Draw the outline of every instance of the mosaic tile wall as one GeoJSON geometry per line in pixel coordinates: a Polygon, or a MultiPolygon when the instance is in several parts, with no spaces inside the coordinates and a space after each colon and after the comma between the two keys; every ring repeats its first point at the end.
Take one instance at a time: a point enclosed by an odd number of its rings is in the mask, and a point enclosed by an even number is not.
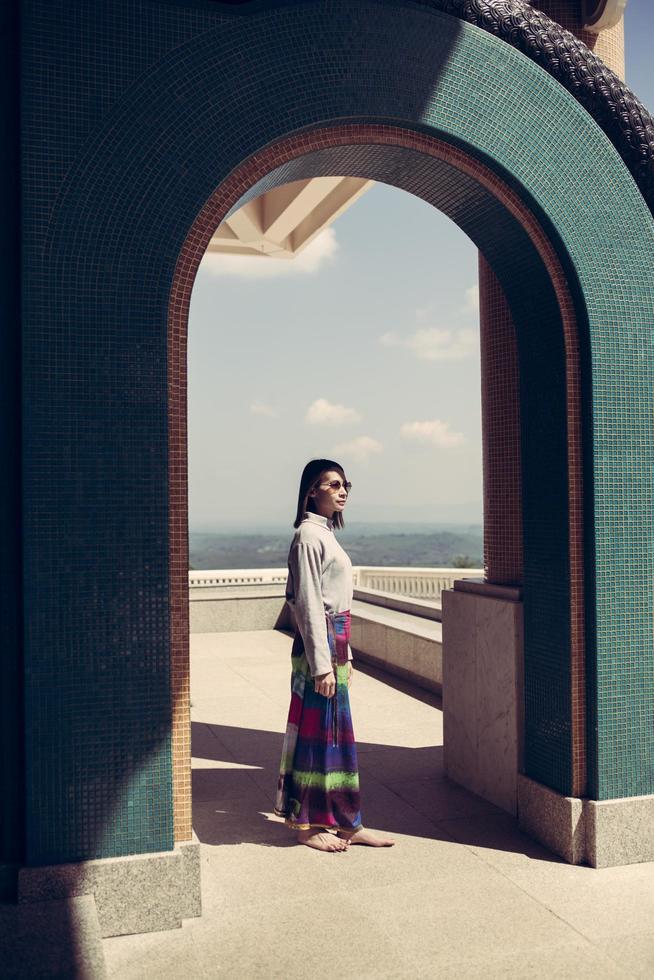
{"type": "MultiPolygon", "coordinates": [[[[138,78],[171,51],[216,23],[210,12],[162,5],[55,1],[23,3],[23,146],[25,291],[23,349],[24,375],[24,550],[27,863],[38,864],[170,849],[173,845],[169,588],[166,297],[172,273],[156,243],[149,243],[144,263],[132,259],[142,244],[144,211],[138,206],[139,180],[133,186],[128,227],[117,233],[114,199],[126,190],[120,161],[97,194],[104,200],[99,212],[92,194],[82,200],[75,197],[83,153],[138,78]]],[[[163,182],[172,180],[165,165],[157,176],[163,182]]],[[[143,179],[146,160],[136,163],[143,179]]]]}
{"type": "MultiPolygon", "coordinates": [[[[168,303],[181,249],[195,220],[223,180],[248,157],[294,131],[330,120],[405,121],[409,128],[443,137],[492,166],[498,186],[518,191],[578,273],[577,308],[588,316],[593,374],[594,494],[598,647],[596,792],[600,798],[651,791],[651,702],[642,686],[651,671],[651,515],[644,513],[644,490],[630,502],[630,525],[620,522],[619,545],[628,561],[616,562],[618,502],[651,477],[650,434],[651,362],[647,340],[652,296],[652,222],[630,177],[607,140],[566,92],[508,46],[443,14],[396,3],[308,3],[243,15],[204,3],[80,2],[30,0],[25,4],[23,181],[25,190],[24,396],[25,642],[28,861],[33,864],[165,849],[173,846],[172,689],[186,696],[185,683],[171,678],[171,651],[183,628],[170,621],[186,548],[178,523],[172,560],[168,491],[174,471],[177,508],[183,506],[183,446],[167,415],[170,389],[180,411],[184,380],[169,373],[168,303]],[[594,160],[593,180],[587,182],[587,154],[594,160]],[[584,208],[572,209],[582,187],[584,208]]],[[[566,397],[547,398],[566,389],[563,347],[554,293],[565,287],[561,276],[554,289],[508,207],[492,213],[496,228],[475,225],[475,209],[494,208],[489,195],[457,176],[462,160],[437,185],[440,205],[463,227],[469,226],[499,277],[503,262],[530,270],[528,280],[502,278],[516,319],[530,336],[521,353],[525,414],[525,516],[525,599],[526,605],[530,775],[566,792],[570,781],[569,593],[567,547],[566,397]],[[511,254],[503,248],[504,232],[521,246],[511,254]]],[[[406,161],[383,151],[378,165],[391,183],[406,179],[406,161]]],[[[415,192],[431,193],[432,174],[425,173],[415,192]]],[[[190,287],[193,265],[182,271],[190,287]]],[[[423,173],[415,156],[409,171],[423,173]]]]}
{"type": "Polygon", "coordinates": [[[10,4],[3,13],[0,35],[0,113],[3,137],[0,152],[1,221],[0,226],[0,307],[2,314],[0,333],[0,455],[4,468],[0,489],[0,901],[15,895],[15,866],[23,856],[22,743],[22,676],[21,665],[22,627],[21,526],[20,363],[20,171],[19,147],[18,9],[10,4]]]}
{"type": "Polygon", "coordinates": [[[483,451],[484,508],[484,568],[486,580],[495,584],[518,585],[523,582],[522,481],[520,454],[520,382],[517,340],[510,308],[500,284],[481,252],[479,258],[479,278],[483,451]]]}
{"type": "MultiPolygon", "coordinates": [[[[484,564],[486,581],[502,584],[520,583],[522,579],[522,511],[521,497],[518,352],[510,309],[497,280],[481,253],[479,267],[484,495],[484,564]]],[[[569,421],[569,480],[573,518],[571,522],[571,640],[570,659],[572,767],[571,796],[584,796],[588,793],[586,760],[587,736],[582,536],[583,532],[583,509],[580,452],[573,451],[580,442],[579,426],[571,426],[572,412],[569,421]]],[[[620,77],[624,77],[624,21],[598,35],[581,29],[581,0],[543,0],[533,4],[579,37],[620,77]]],[[[579,374],[578,357],[572,357],[568,346],[567,369],[568,377],[579,374]]]]}

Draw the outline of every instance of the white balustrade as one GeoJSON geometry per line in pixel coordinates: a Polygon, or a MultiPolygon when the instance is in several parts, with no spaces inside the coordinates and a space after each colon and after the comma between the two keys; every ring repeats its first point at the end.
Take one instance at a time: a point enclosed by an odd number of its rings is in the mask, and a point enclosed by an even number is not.
{"type": "Polygon", "coordinates": [[[242,586],[285,584],[287,577],[287,568],[277,568],[275,569],[247,569],[191,570],[189,574],[189,585],[193,588],[212,588],[242,586]]]}
{"type": "MultiPolygon", "coordinates": [[[[353,571],[353,582],[355,587],[373,590],[416,598],[439,599],[442,591],[452,587],[454,580],[461,578],[483,578],[483,569],[413,567],[391,567],[354,566],[353,571]]],[[[287,577],[287,568],[268,569],[193,570],[189,572],[189,584],[191,588],[218,588],[222,587],[280,585],[285,584],[287,577]]]]}
{"type": "Polygon", "coordinates": [[[464,577],[483,578],[483,569],[413,567],[379,567],[361,566],[357,571],[356,586],[415,598],[438,599],[444,589],[451,588],[455,580],[464,577]]]}

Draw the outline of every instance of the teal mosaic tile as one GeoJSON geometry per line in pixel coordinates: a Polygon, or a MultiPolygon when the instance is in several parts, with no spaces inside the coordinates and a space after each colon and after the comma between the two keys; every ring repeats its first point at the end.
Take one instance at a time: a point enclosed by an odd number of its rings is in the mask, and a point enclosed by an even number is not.
{"type": "MultiPolygon", "coordinates": [[[[653,792],[654,672],[653,394],[654,222],[631,176],[602,130],[556,81],[510,46],[447,15],[410,4],[335,0],[235,12],[213,3],[28,1],[24,6],[23,89],[24,296],[23,301],[23,458],[27,859],[34,864],[164,849],[172,847],[169,663],[170,653],[167,466],[167,303],[179,251],[197,215],[220,182],[252,154],[287,134],[342,121],[397,124],[443,138],[486,163],[528,203],[554,241],[574,291],[584,346],[590,791],[597,800],[653,792]]],[[[426,171],[422,161],[383,149],[355,165],[432,199],[481,245],[503,283],[520,329],[525,470],[525,647],[528,775],[567,793],[570,779],[569,593],[567,540],[564,369],[560,328],[549,282],[523,233],[490,196],[446,168],[426,171]]]]}

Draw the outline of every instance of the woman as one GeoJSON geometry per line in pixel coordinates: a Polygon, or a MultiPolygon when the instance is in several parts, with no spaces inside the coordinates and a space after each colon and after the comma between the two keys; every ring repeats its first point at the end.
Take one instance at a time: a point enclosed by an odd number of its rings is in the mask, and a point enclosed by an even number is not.
{"type": "Polygon", "coordinates": [[[318,459],[307,463],[301,477],[294,537],[289,551],[286,599],[295,609],[297,627],[292,648],[291,698],[274,812],[298,832],[298,842],[331,853],[347,850],[351,842],[383,847],[395,843],[361,826],[358,763],[350,713],[349,688],[352,677],[352,656],[349,644],[352,595],[352,566],[349,558],[335,538],[334,529],[344,527],[342,515],[351,487],[341,466],[332,460],[318,459]]]}

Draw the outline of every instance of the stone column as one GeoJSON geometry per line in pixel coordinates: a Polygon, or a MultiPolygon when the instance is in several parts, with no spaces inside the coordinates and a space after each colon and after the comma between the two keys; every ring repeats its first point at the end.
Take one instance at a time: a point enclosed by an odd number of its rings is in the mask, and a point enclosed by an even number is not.
{"type": "MultiPolygon", "coordinates": [[[[515,331],[508,303],[493,270],[480,253],[479,268],[484,510],[484,581],[459,581],[443,595],[443,666],[444,762],[448,776],[509,812],[518,815],[522,828],[573,863],[588,859],[594,865],[647,859],[641,856],[628,858],[622,850],[617,860],[601,831],[603,819],[609,827],[612,813],[611,801],[602,804],[560,795],[524,775],[523,690],[523,627],[521,585],[523,575],[519,368],[515,331]]],[[[582,28],[582,0],[532,0],[533,4],[577,36],[620,76],[624,76],[624,20],[598,34],[582,28]]]]}

